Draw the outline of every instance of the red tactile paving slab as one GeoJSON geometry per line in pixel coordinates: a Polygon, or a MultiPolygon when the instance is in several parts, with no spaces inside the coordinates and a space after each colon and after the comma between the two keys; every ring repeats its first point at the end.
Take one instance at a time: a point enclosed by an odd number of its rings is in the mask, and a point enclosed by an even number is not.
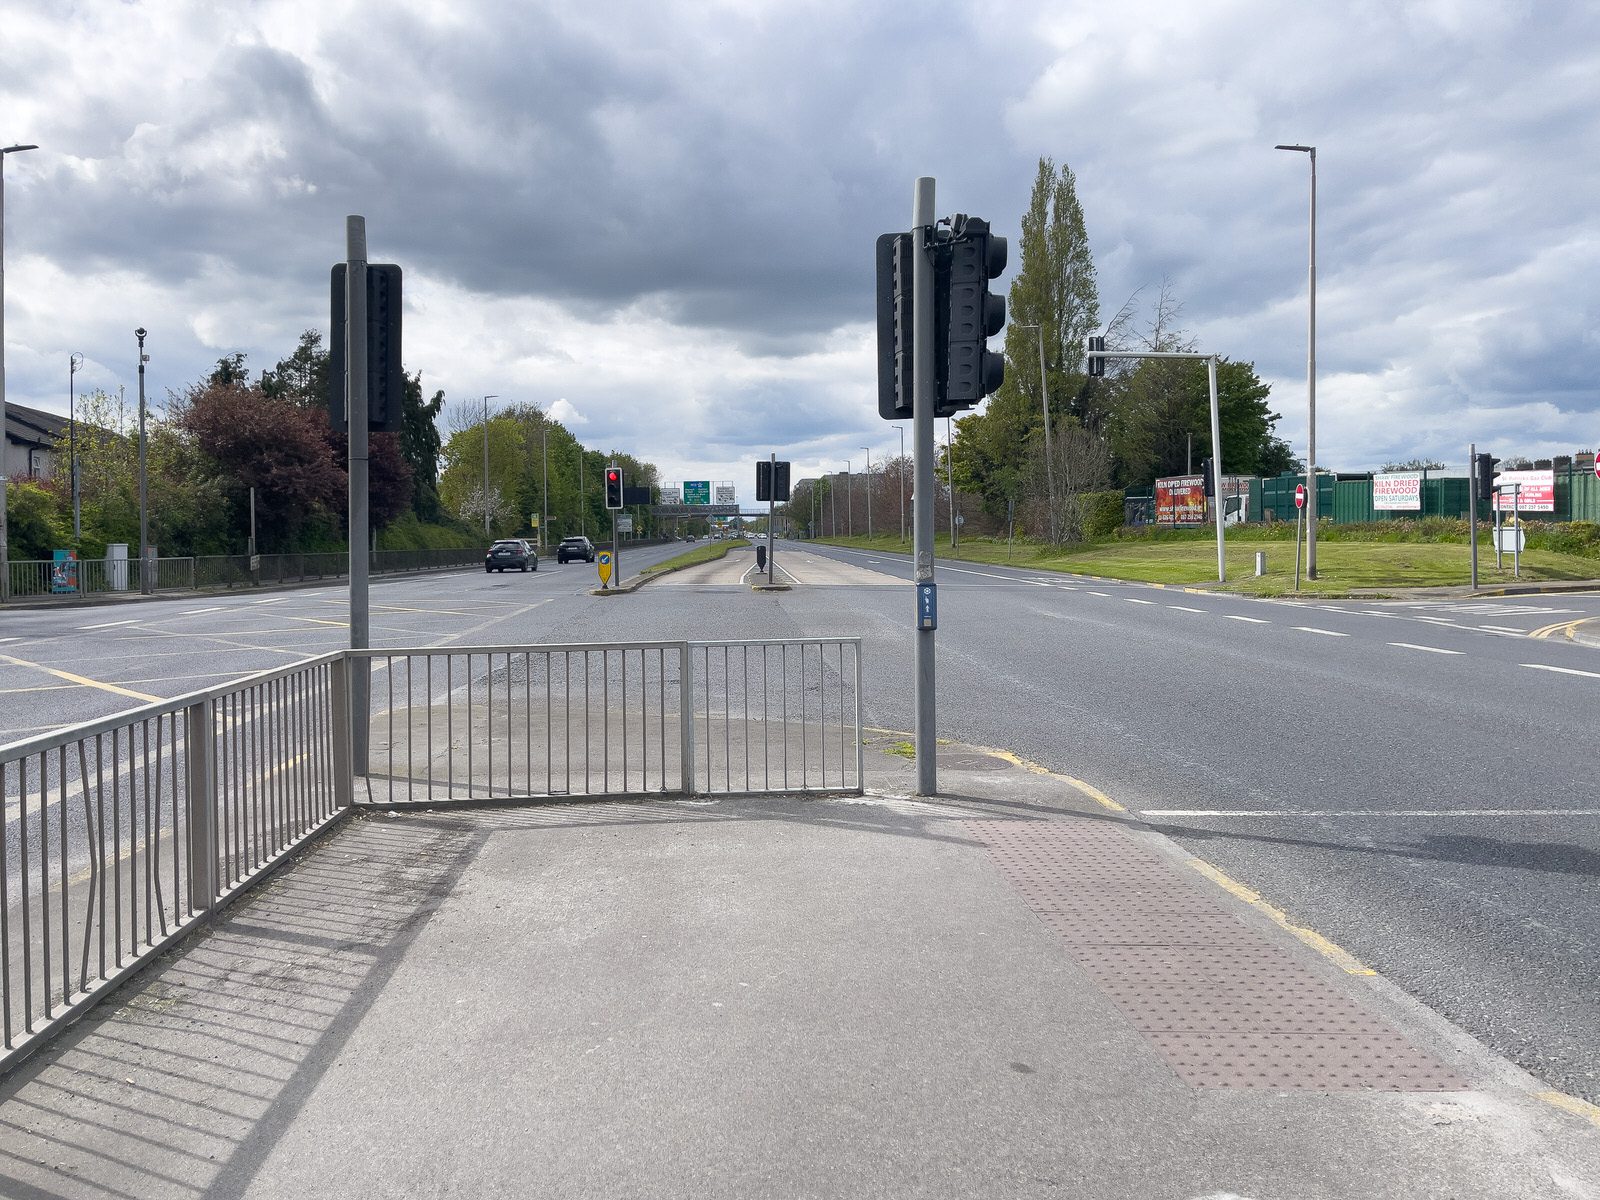
{"type": "Polygon", "coordinates": [[[1069,953],[1184,1081],[1195,1086],[1316,1090],[1456,1091],[1467,1084],[1454,1072],[1253,928],[1230,914],[1222,903],[1114,825],[1092,820],[1026,821],[964,821],[999,870],[1046,926],[1061,936],[1069,953]]]}

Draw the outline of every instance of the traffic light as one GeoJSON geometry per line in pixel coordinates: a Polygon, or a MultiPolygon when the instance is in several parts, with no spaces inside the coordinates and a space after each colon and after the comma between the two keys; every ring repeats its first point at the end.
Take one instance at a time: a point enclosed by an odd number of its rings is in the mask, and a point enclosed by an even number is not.
{"type": "Polygon", "coordinates": [[[1501,460],[1484,451],[1475,455],[1475,474],[1478,500],[1487,503],[1492,501],[1496,465],[1501,460]]]}
{"type": "Polygon", "coordinates": [[[618,465],[608,465],[605,472],[606,502],[606,509],[619,510],[624,507],[623,484],[622,470],[618,465]]]}
{"type": "Polygon", "coordinates": [[[1004,356],[989,351],[986,339],[1000,332],[1006,320],[1005,298],[989,293],[989,283],[1004,270],[1007,259],[1007,239],[992,233],[986,219],[959,215],[952,218],[950,238],[938,244],[938,269],[936,279],[936,359],[940,366],[940,381],[934,414],[943,418],[972,407],[1001,386],[1004,376],[1004,356]]]}
{"type": "MultiPolygon", "coordinates": [[[[393,264],[367,264],[367,292],[368,424],[372,431],[398,432],[402,428],[404,380],[402,364],[401,316],[402,310],[402,268],[393,264]]],[[[342,431],[347,426],[346,309],[346,263],[335,264],[331,273],[331,321],[329,347],[329,417],[332,428],[342,431]]]]}
{"type": "Polygon", "coordinates": [[[773,491],[773,500],[777,502],[788,502],[791,498],[790,477],[791,465],[789,461],[781,460],[775,463],[772,483],[773,491]]]}
{"type": "Polygon", "coordinates": [[[757,462],[757,501],[787,502],[790,498],[790,461],[779,461],[763,460],[757,462]]]}
{"type": "Polygon", "coordinates": [[[1202,460],[1201,471],[1203,479],[1203,490],[1206,497],[1210,498],[1216,496],[1216,484],[1213,458],[1207,457],[1202,460]]]}
{"type": "Polygon", "coordinates": [[[880,417],[887,420],[910,419],[913,415],[913,334],[912,237],[908,232],[880,235],[876,244],[879,402],[880,417]]]}
{"type": "Polygon", "coordinates": [[[756,465],[756,497],[758,501],[770,501],[772,497],[772,464],[770,460],[759,460],[756,465]]]}
{"type": "Polygon", "coordinates": [[[1089,377],[1103,377],[1105,373],[1105,359],[1101,356],[1105,350],[1105,338],[1101,336],[1090,336],[1087,340],[1087,373],[1089,377]]]}

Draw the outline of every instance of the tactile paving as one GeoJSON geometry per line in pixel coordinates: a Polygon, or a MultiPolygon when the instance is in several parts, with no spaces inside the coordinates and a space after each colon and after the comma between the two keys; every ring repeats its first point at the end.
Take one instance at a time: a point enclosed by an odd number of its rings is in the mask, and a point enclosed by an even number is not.
{"type": "Polygon", "coordinates": [[[963,823],[1040,921],[1061,937],[1069,954],[1184,1081],[1194,1086],[1279,1089],[1425,1091],[1462,1089],[1463,1079],[1384,1020],[1334,987],[1312,967],[1227,911],[1225,902],[1114,826],[1102,821],[1064,819],[1050,821],[976,820],[963,823]]]}

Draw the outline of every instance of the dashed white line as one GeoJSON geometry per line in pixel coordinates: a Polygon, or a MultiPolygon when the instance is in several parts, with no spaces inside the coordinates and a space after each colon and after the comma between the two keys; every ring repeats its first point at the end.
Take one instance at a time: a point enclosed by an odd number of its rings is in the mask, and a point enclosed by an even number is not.
{"type": "Polygon", "coordinates": [[[290,597],[273,597],[275,598],[262,599],[251,602],[258,605],[274,604],[283,602],[290,597]]]}
{"type": "Polygon", "coordinates": [[[1170,604],[1165,607],[1173,610],[1204,614],[1205,610],[1187,606],[1170,604]]]}
{"type": "Polygon", "coordinates": [[[184,610],[178,615],[195,615],[219,611],[223,611],[223,606],[213,606],[191,610],[184,610]]]}
{"type": "Polygon", "coordinates": [[[1438,624],[1456,626],[1459,622],[1446,618],[1441,618],[1417,614],[1413,619],[1438,624]]]}
{"type": "Polygon", "coordinates": [[[1224,614],[1225,618],[1238,621],[1260,624],[1266,624],[1271,623],[1269,620],[1234,614],[1224,614]]]}
{"type": "Polygon", "coordinates": [[[138,623],[137,619],[125,620],[88,625],[81,627],[84,630],[90,630],[107,628],[138,623]]]}
{"type": "Polygon", "coordinates": [[[1299,626],[1293,628],[1300,631],[1327,636],[1342,637],[1349,637],[1347,633],[1314,627],[1299,626]]]}
{"type": "Polygon", "coordinates": [[[1111,594],[1093,590],[1089,590],[1088,594],[1104,598],[1109,598],[1111,594]]]}
{"type": "Polygon", "coordinates": [[[1462,651],[1402,642],[1389,642],[1388,645],[1401,648],[1407,648],[1432,653],[1448,655],[1462,655],[1462,651]]]}
{"type": "Polygon", "coordinates": [[[1600,679],[1600,673],[1570,668],[1540,664],[1533,664],[1525,663],[1520,665],[1527,668],[1578,676],[1600,679]]]}
{"type": "Polygon", "coordinates": [[[0,638],[0,644],[14,642],[22,640],[20,637],[6,637],[4,638],[0,638]]]}
{"type": "Polygon", "coordinates": [[[1130,597],[1123,597],[1127,602],[1144,605],[1154,605],[1156,602],[1148,600],[1130,597]]]}
{"type": "Polygon", "coordinates": [[[1528,631],[1521,629],[1491,625],[1480,625],[1480,629],[1511,634],[1526,634],[1528,631]]]}

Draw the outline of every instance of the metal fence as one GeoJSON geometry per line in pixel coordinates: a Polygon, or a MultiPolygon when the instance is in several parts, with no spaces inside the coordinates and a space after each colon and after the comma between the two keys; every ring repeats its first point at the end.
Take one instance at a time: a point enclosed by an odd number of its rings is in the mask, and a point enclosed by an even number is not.
{"type": "Polygon", "coordinates": [[[39,1038],[78,1015],[102,994],[349,806],[348,742],[333,716],[344,702],[345,656],[334,654],[0,748],[0,1069],[32,1050],[39,1038]]]}
{"type": "Polygon", "coordinates": [[[861,791],[863,784],[861,723],[862,661],[859,638],[832,638],[795,641],[657,642],[356,651],[353,660],[370,664],[371,717],[368,729],[368,770],[358,782],[358,801],[387,805],[561,797],[861,791]]]}
{"type": "MultiPolygon", "coordinates": [[[[252,571],[248,555],[155,558],[150,575],[152,591],[227,589],[341,578],[348,574],[348,555],[343,551],[259,555],[257,570],[252,571]]],[[[44,599],[69,599],[88,595],[139,592],[139,560],[84,559],[64,565],[50,560],[11,560],[8,596],[15,598],[44,599]]],[[[473,548],[376,551],[370,556],[370,569],[375,575],[448,569],[482,565],[483,551],[473,548]]]]}
{"type": "Polygon", "coordinates": [[[0,1074],[225,901],[279,864],[300,844],[359,804],[394,805],[568,797],[863,791],[861,639],[827,638],[789,641],[678,641],[340,652],[0,747],[0,1074]],[[366,690],[365,726],[351,715],[366,690]]]}

